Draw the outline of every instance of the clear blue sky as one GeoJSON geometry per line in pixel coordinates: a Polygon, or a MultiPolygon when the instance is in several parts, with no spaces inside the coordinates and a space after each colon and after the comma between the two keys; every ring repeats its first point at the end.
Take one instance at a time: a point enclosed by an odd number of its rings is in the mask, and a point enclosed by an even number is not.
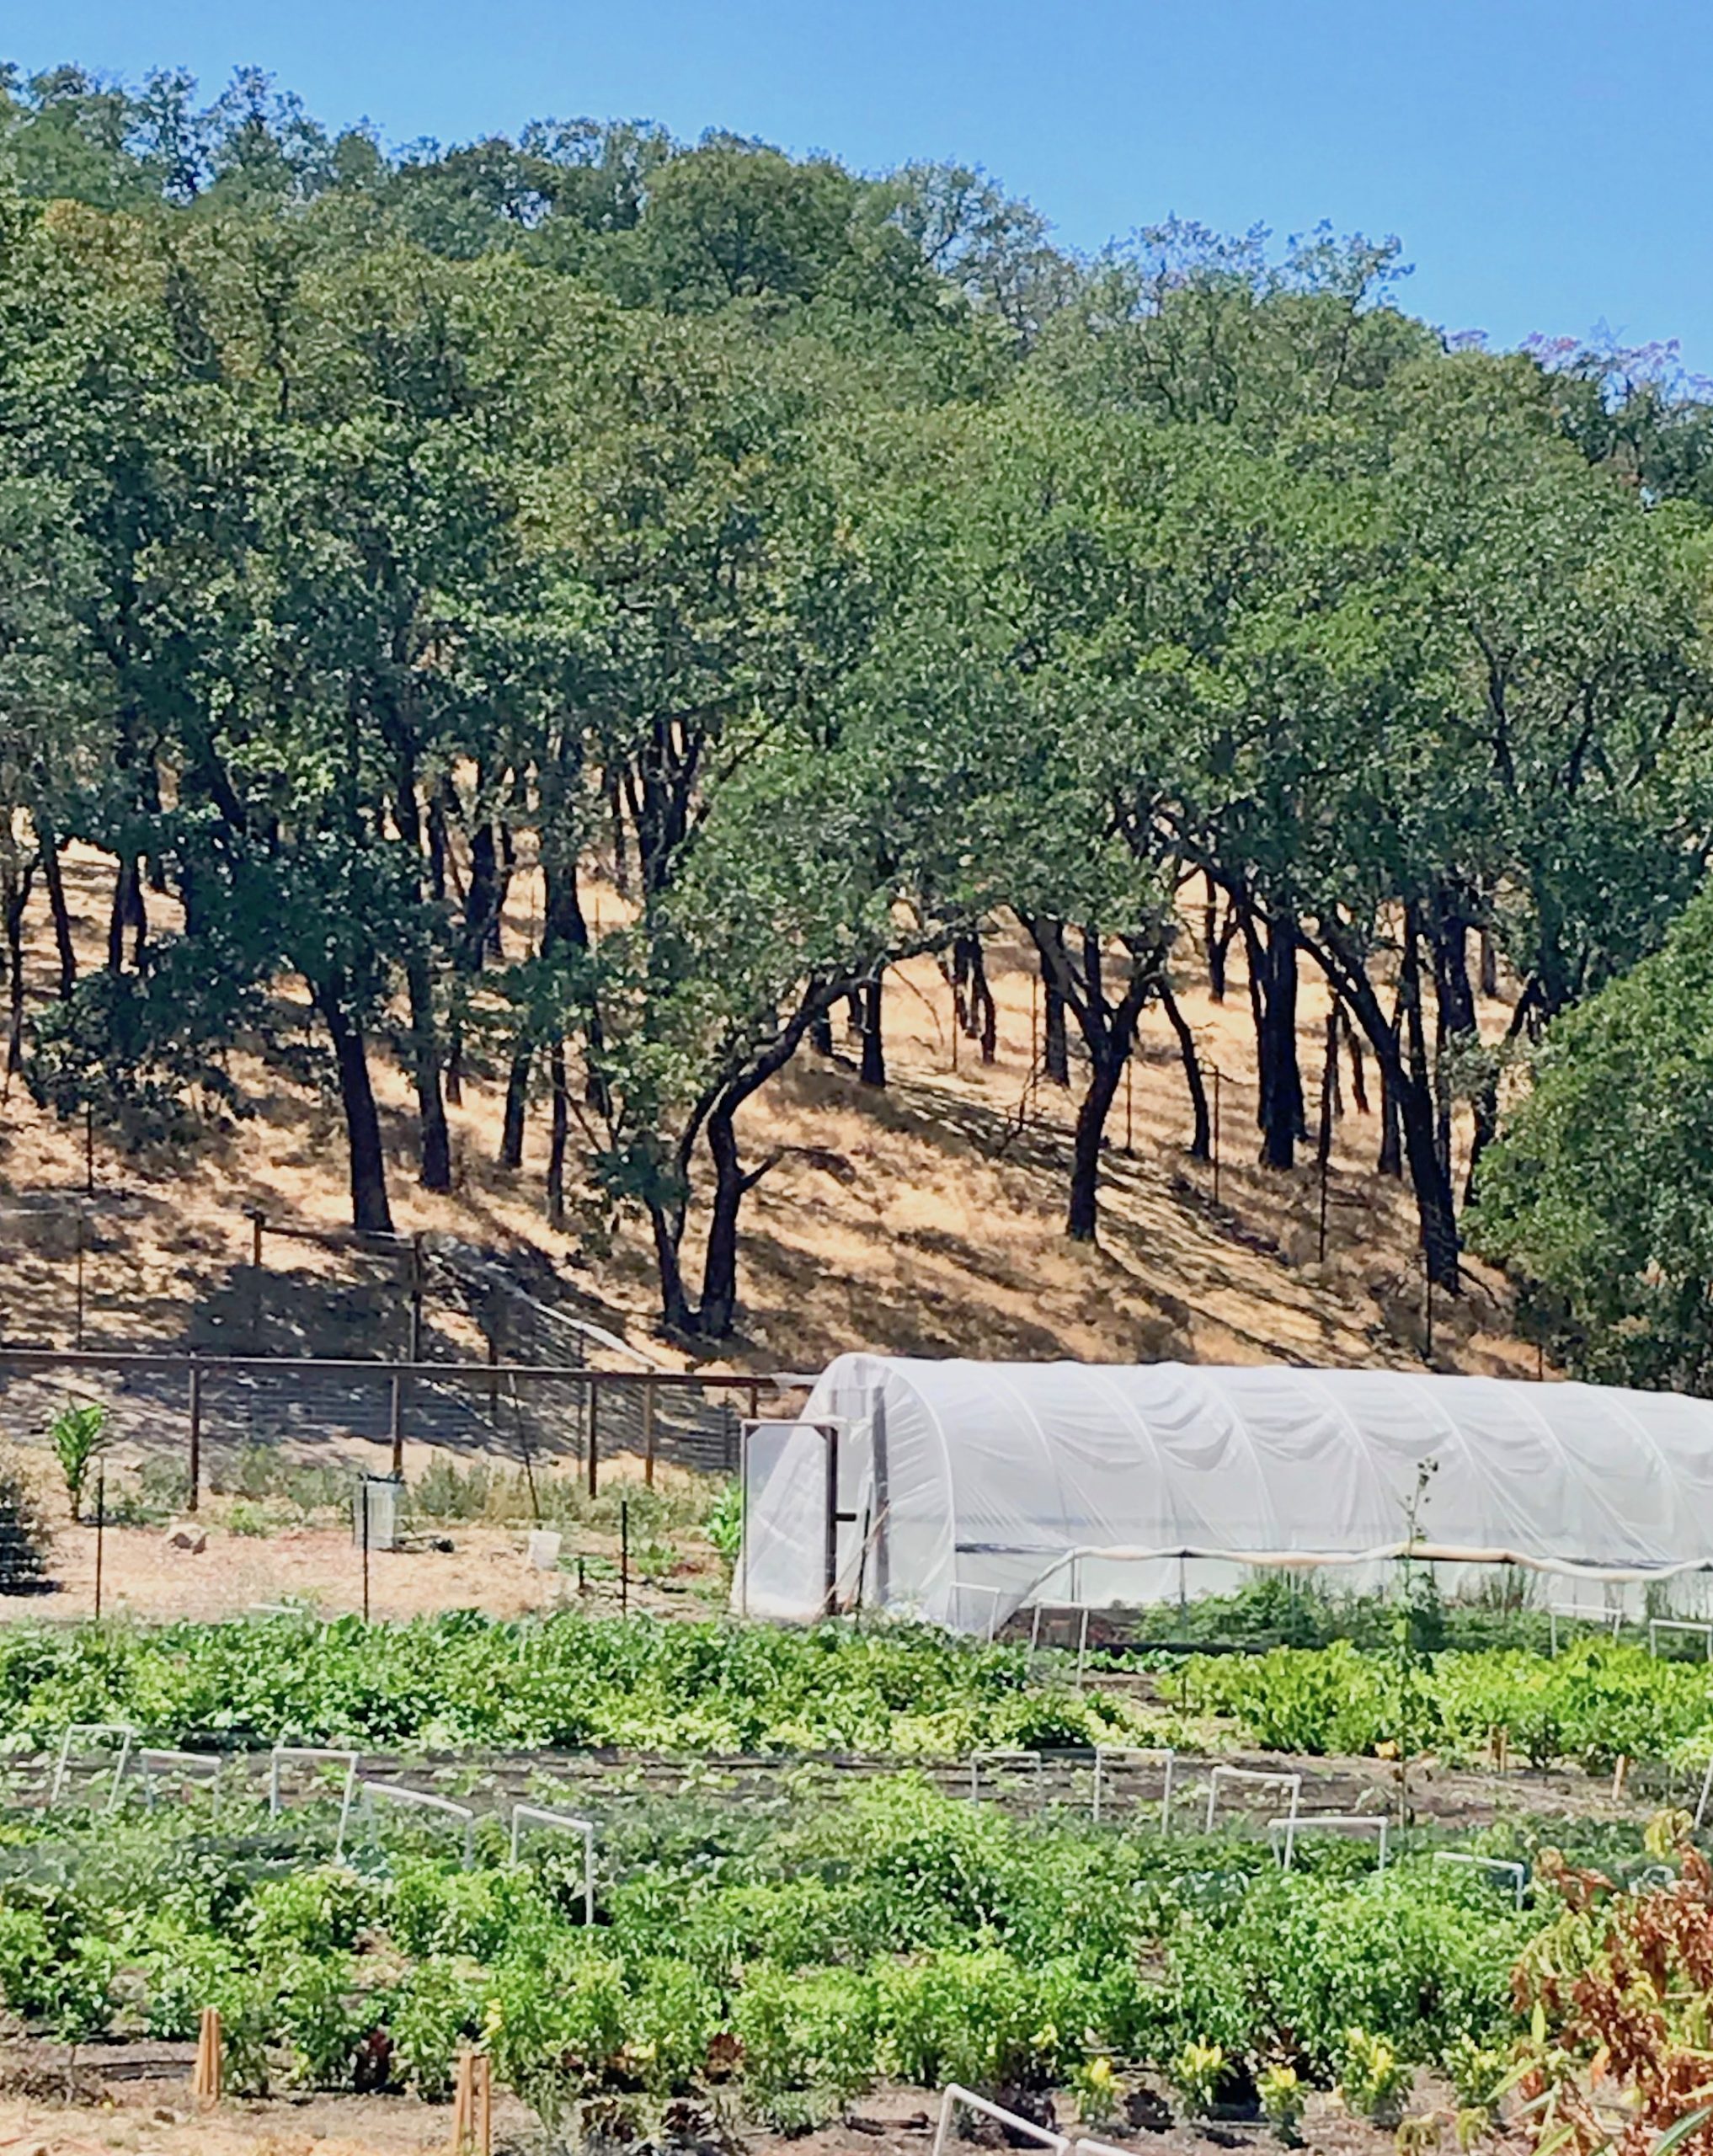
{"type": "Polygon", "coordinates": [[[334,125],[368,117],[390,141],[511,131],[531,115],[652,117],[684,136],[718,125],[873,169],[916,156],[979,162],[1049,214],[1063,241],[1084,248],[1172,211],[1229,230],[1262,221],[1282,234],[1329,217],[1338,228],[1399,233],[1416,268],[1405,302],[1434,321],[1512,344],[1534,329],[1580,334],[1602,321],[1629,343],[1679,336],[1690,366],[1712,375],[1713,6],[1702,0],[40,0],[0,10],[0,52],[33,69],[65,59],[131,77],[153,64],[187,65],[211,88],[241,62],[263,65],[334,125]]]}

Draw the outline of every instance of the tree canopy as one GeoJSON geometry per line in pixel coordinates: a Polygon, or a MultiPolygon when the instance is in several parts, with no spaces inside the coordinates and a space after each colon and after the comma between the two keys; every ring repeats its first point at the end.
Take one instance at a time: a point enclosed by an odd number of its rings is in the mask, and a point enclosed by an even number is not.
{"type": "MultiPolygon", "coordinates": [[[[742,1199],[771,1163],[739,1118],[846,998],[870,1011],[864,1075],[883,1076],[878,1011],[887,967],[932,952],[976,1001],[989,924],[1014,915],[1038,958],[1049,1014],[1044,1078],[1080,1086],[1067,1231],[1097,1235],[1102,1131],[1145,1006],[1158,998],[1199,1070],[1176,1009],[1192,883],[1246,950],[1260,1058],[1262,1157],[1285,1169],[1305,1134],[1295,1013],[1305,967],[1375,1057],[1433,1277],[1455,1289],[1462,1230],[1448,1131],[1454,1095],[1472,1102],[1478,1149],[1498,1127],[1499,1059],[1476,1027],[1471,938],[1511,968],[1516,1038],[1553,1043],[1482,1200],[1483,1233],[1582,1308],[1588,1267],[1529,1224],[1556,1205],[1528,1148],[1588,1143],[1565,1090],[1620,1013],[1684,963],[1713,822],[1706,633],[1713,421],[1670,357],[1550,345],[1501,355],[1446,339],[1406,311],[1396,243],[1155,227],[1089,261],[1056,248],[1043,217],[977,170],[919,164],[873,176],[722,133],[683,145],[652,125],[573,120],[454,148],[332,132],[253,72],[209,102],[169,72],[126,89],[68,67],[0,82],[0,846],[10,1062],[42,1100],[143,1123],[221,1113],[236,1043],[319,1072],[344,1113],[355,1224],[392,1225],[372,1059],[395,1057],[411,1082],[421,1181],[449,1185],[448,1097],[477,1070],[504,1081],[504,1166],[518,1168],[531,1113],[550,1119],[546,1210],[632,1209],[648,1223],[669,1329],[719,1339],[738,1321],[742,1199]],[[79,968],[60,875],[72,840],[115,862],[104,964],[79,968]],[[29,1006],[21,944],[29,907],[45,909],[60,954],[56,995],[29,1006]],[[520,864],[541,875],[542,917],[526,943],[506,931],[505,894],[520,864]],[[597,937],[587,900],[599,885],[620,912],[597,937]]],[[[1674,1348],[1652,1374],[1700,1380],[1674,1348]]]]}

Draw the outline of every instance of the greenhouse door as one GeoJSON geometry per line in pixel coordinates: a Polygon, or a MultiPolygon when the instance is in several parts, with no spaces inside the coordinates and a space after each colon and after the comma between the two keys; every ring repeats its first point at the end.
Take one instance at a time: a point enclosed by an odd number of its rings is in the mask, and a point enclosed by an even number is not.
{"type": "Polygon", "coordinates": [[[840,1531],[856,1524],[856,1514],[840,1508],[840,1443],[838,1424],[760,1419],[742,1424],[741,1476],[743,1539],[739,1555],[739,1604],[741,1614],[789,1614],[806,1620],[834,1613],[840,1605],[840,1531]]]}

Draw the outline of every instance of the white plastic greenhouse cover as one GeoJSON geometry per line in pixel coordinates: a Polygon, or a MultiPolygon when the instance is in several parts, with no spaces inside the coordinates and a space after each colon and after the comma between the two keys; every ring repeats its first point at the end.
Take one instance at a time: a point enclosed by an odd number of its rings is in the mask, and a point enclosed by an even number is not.
{"type": "Polygon", "coordinates": [[[1677,1395],[1475,1377],[1262,1366],[1002,1364],[845,1354],[826,1368],[798,1422],[752,1429],[746,1449],[746,1526],[734,1601],[753,1615],[811,1619],[826,1606],[828,1431],[837,1442],[836,1606],[871,1606],[982,1633],[1028,1604],[1138,1604],[1232,1585],[1250,1566],[1336,1566],[1343,1583],[1376,1585],[1402,1550],[1453,1564],[1512,1563],[1607,1586],[1682,1574],[1713,1565],[1713,1404],[1677,1395]]]}

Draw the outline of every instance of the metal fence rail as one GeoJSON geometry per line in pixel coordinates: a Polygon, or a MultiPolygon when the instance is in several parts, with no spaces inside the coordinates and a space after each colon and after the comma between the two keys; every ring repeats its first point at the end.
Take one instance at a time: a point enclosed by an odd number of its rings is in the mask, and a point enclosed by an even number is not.
{"type": "Polygon", "coordinates": [[[741,1414],[799,1390],[802,1381],[783,1376],[731,1377],[496,1362],[485,1364],[192,1355],[166,1352],[0,1348],[0,1418],[15,1436],[42,1431],[68,1398],[101,1400],[117,1438],[157,1452],[178,1450],[185,1463],[191,1510],[224,1463],[246,1446],[288,1448],[301,1460],[356,1444],[387,1447],[394,1469],[402,1468],[406,1444],[429,1444],[452,1454],[579,1468],[591,1495],[598,1491],[601,1463],[622,1452],[641,1458],[648,1477],[660,1460],[712,1473],[736,1470],[741,1414]]]}

